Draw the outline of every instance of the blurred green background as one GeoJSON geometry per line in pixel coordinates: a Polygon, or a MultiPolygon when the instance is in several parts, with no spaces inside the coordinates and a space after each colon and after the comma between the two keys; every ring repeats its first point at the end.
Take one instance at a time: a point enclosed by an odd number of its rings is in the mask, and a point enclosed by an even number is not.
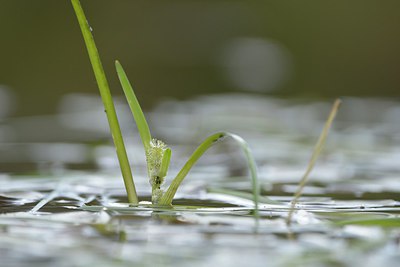
{"type": "MultiPolygon", "coordinates": [[[[118,85],[114,69],[114,59],[120,59],[137,90],[137,94],[146,109],[165,98],[185,99],[194,95],[227,92],[247,92],[292,97],[320,98],[346,95],[398,97],[400,84],[400,0],[372,1],[201,1],[129,1],[81,0],[93,31],[114,95],[121,95],[122,91],[118,85]]],[[[97,94],[97,89],[78,25],[69,0],[0,0],[0,78],[2,105],[9,105],[9,117],[55,113],[63,95],[76,92],[97,94]]]]}

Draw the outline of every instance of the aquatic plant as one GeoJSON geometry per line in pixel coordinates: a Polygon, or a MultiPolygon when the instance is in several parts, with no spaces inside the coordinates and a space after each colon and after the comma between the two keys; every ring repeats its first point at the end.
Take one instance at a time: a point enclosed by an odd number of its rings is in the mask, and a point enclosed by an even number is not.
{"type": "MultiPolygon", "coordinates": [[[[192,154],[173,180],[167,190],[163,191],[162,186],[166,177],[171,157],[171,149],[162,141],[152,137],[146,120],[139,103],[124,70],[119,62],[116,60],[116,70],[135,121],[144,147],[150,184],[152,188],[152,201],[154,205],[167,206],[171,205],[176,192],[184,179],[194,165],[205,152],[211,147],[228,137],[237,142],[244,152],[250,170],[252,185],[252,190],[254,205],[255,217],[258,218],[258,205],[259,187],[255,162],[248,145],[243,138],[235,134],[224,132],[219,132],[211,135],[202,142],[192,154]]],[[[98,85],[109,123],[124,180],[129,202],[133,204],[138,204],[137,196],[122,136],[105,73],[100,60],[99,54],[92,35],[91,30],[79,1],[80,0],[71,0],[74,9],[81,29],[98,85]]]]}
{"type": "Polygon", "coordinates": [[[137,204],[138,200],[130,166],[121,132],[114,105],[107,80],[105,74],[91,30],[80,3],[79,0],[71,0],[74,9],[78,20],[87,49],[91,63],[99,89],[108,121],[111,133],[113,138],[120,167],[128,197],[129,203],[137,204]]]}
{"type": "Polygon", "coordinates": [[[305,186],[310,173],[314,167],[317,160],[323,148],[327,138],[329,130],[337,113],[342,101],[338,98],[334,103],[320,135],[315,146],[308,164],[305,172],[302,177],[300,181],[297,189],[291,202],[290,208],[286,220],[287,225],[290,226],[292,218],[293,213],[296,205],[302,193],[305,186]]]}
{"type": "MultiPolygon", "coordinates": [[[[169,187],[165,191],[162,187],[168,172],[172,152],[168,145],[162,141],[152,137],[149,127],[138,100],[123,68],[118,60],[115,64],[118,77],[137,126],[138,130],[145,152],[149,182],[152,189],[152,194],[151,198],[153,205],[162,206],[171,206],[174,197],[180,185],[191,169],[209,148],[223,140],[229,137],[238,143],[245,155],[250,172],[252,189],[252,194],[246,196],[254,201],[254,215],[258,221],[259,213],[258,208],[260,195],[260,191],[255,161],[248,145],[244,139],[235,134],[227,132],[218,132],[207,137],[196,149],[172,181],[169,187]]],[[[82,32],[94,73],[96,78],[107,116],[111,132],[116,149],[129,203],[134,204],[138,204],[138,200],[128,158],[127,157],[123,140],[117,117],[106,77],[92,33],[79,0],[71,0],[82,32]]],[[[336,100],[314,149],[312,155],[305,172],[299,183],[299,186],[290,205],[286,223],[290,225],[293,213],[298,200],[306,183],[307,179],[313,168],[326,140],[328,133],[341,102],[340,100],[336,100]]],[[[270,200],[268,197],[262,196],[263,202],[271,204],[277,204],[277,202],[270,200]]],[[[237,195],[237,193],[221,190],[227,194],[237,195]]]]}

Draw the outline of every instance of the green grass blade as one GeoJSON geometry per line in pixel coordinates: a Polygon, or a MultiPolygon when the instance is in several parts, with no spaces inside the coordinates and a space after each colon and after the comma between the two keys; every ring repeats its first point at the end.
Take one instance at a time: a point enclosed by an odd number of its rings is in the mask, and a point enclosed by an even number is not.
{"type": "Polygon", "coordinates": [[[259,214],[258,209],[258,199],[260,192],[255,161],[246,142],[240,137],[234,134],[229,133],[225,132],[220,132],[210,136],[203,141],[193,153],[188,160],[181,170],[174,179],[169,187],[160,200],[158,204],[161,205],[171,205],[173,199],[175,195],[177,190],[184,179],[190,170],[202,155],[211,147],[215,144],[222,140],[226,137],[230,137],[234,139],[240,146],[243,150],[246,157],[247,162],[249,166],[252,182],[253,199],[255,207],[255,217],[258,221],[259,214]]]}
{"type": "Polygon", "coordinates": [[[85,15],[80,3],[79,0],[71,0],[76,15],[82,32],[89,56],[90,60],[96,79],[104,106],[116,150],[124,182],[128,197],[129,202],[134,204],[138,203],[138,200],[130,166],[120,128],[110,90],[98,52],[97,48],[85,15]]]}
{"type": "Polygon", "coordinates": [[[258,208],[259,200],[258,200],[260,193],[260,189],[258,180],[256,164],[249,147],[247,143],[244,139],[237,135],[233,134],[227,134],[236,141],[241,147],[244,153],[248,163],[252,181],[253,197],[253,199],[255,207],[254,214],[257,221],[258,223],[259,216],[259,212],[258,208]]]}
{"type": "Polygon", "coordinates": [[[338,110],[341,103],[341,99],[337,99],[334,103],[327,120],[317,142],[314,149],[308,165],[306,170],[299,183],[299,187],[295,193],[291,205],[286,222],[289,227],[295,207],[297,202],[301,195],[308,178],[308,177],[312,170],[324,146],[330,128],[336,115],[338,110]]]}
{"type": "Polygon", "coordinates": [[[210,136],[203,141],[193,153],[190,157],[186,163],[171,183],[171,184],[160,200],[158,205],[171,205],[173,197],[174,197],[177,190],[180,185],[190,170],[193,166],[204,153],[213,145],[223,139],[227,135],[222,132],[221,133],[217,133],[210,136]]]}
{"type": "Polygon", "coordinates": [[[151,137],[150,131],[146,120],[142,110],[131,85],[121,64],[117,60],[115,63],[118,76],[122,87],[126,97],[132,113],[138,128],[139,133],[143,143],[145,150],[147,151],[150,145],[151,137]]]}
{"type": "Polygon", "coordinates": [[[164,151],[164,154],[162,158],[162,164],[161,162],[160,172],[159,176],[161,177],[165,177],[167,174],[170,162],[171,156],[171,150],[172,149],[168,148],[164,151]]]}

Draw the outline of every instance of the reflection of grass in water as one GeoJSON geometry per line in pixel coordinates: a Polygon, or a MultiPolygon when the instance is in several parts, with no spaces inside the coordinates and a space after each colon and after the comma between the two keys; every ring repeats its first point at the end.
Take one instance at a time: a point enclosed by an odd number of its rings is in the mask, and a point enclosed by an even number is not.
{"type": "MultiPolygon", "coordinates": [[[[176,192],[184,179],[190,170],[202,155],[211,147],[226,137],[230,137],[238,143],[244,152],[249,167],[252,180],[253,198],[255,209],[255,218],[258,218],[258,204],[259,188],[256,167],[253,157],[247,144],[242,138],[234,134],[226,132],[220,132],[207,137],[198,147],[193,153],[174,179],[168,188],[165,193],[161,190],[161,186],[167,173],[171,155],[171,150],[161,141],[152,138],[146,120],[130,83],[120,63],[117,60],[116,65],[117,73],[137,125],[143,144],[145,151],[149,178],[152,189],[152,203],[162,206],[170,206],[176,192]]],[[[85,42],[103,101],[120,164],[128,197],[130,203],[138,204],[137,196],[128,160],[126,154],[122,136],[106,78],[95,43],[85,16],[81,6],[79,0],[72,0],[72,2],[85,42]]]]}

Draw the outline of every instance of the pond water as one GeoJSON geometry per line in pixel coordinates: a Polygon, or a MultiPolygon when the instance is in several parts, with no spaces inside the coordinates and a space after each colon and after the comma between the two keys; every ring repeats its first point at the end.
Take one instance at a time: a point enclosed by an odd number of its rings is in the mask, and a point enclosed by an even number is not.
{"type": "MultiPolygon", "coordinates": [[[[254,210],[252,201],[240,195],[231,195],[231,191],[245,193],[252,191],[243,154],[237,147],[228,140],[207,152],[188,176],[176,196],[173,209],[155,209],[145,204],[129,208],[113,149],[110,143],[106,121],[97,96],[83,95],[67,95],[60,105],[58,114],[53,116],[16,118],[4,120],[0,129],[0,162],[2,170],[0,177],[0,244],[1,266],[357,266],[397,266],[400,259],[400,104],[392,100],[345,98],[327,142],[294,213],[290,228],[285,222],[293,195],[307,164],[332,102],[275,99],[235,94],[202,97],[182,102],[166,101],[147,114],[153,135],[167,142],[173,151],[169,182],[195,148],[207,135],[220,130],[232,131],[247,140],[257,161],[263,195],[282,203],[273,205],[261,199],[259,224],[252,215],[254,210]]],[[[117,100],[117,107],[121,120],[140,200],[149,202],[151,189],[147,181],[144,157],[139,138],[126,106],[117,100]]]]}

